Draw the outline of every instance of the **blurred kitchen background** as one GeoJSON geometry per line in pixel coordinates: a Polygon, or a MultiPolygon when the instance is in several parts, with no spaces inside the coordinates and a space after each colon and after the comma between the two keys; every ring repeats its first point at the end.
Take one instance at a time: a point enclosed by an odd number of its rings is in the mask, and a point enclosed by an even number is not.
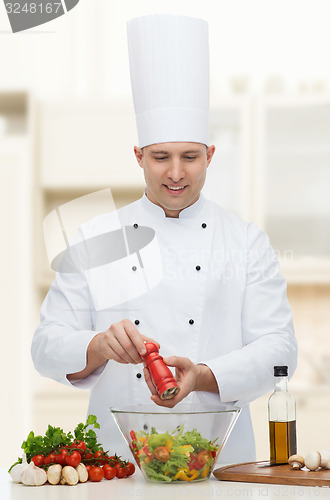
{"type": "MultiPolygon", "coordinates": [[[[309,449],[330,448],[328,425],[330,414],[330,73],[329,59],[330,33],[328,27],[330,7],[328,0],[230,0],[178,1],[124,0],[81,0],[76,8],[61,18],[25,33],[11,34],[5,10],[0,11],[0,189],[2,237],[0,283],[2,338],[0,355],[1,377],[0,419],[2,439],[0,466],[5,468],[21,454],[20,445],[32,428],[37,433],[44,433],[48,424],[61,425],[67,432],[86,417],[88,392],[61,386],[36,374],[30,356],[31,337],[38,323],[40,306],[53,279],[43,241],[42,221],[48,212],[72,199],[110,187],[117,207],[137,199],[143,192],[143,176],[135,161],[133,146],[138,143],[131,95],[126,40],[126,21],[134,16],[164,12],[190,15],[207,19],[210,31],[211,94],[211,141],[218,149],[209,169],[205,195],[247,220],[253,221],[265,229],[280,260],[282,272],[288,283],[288,296],[293,309],[299,352],[298,367],[289,385],[297,401],[298,450],[303,454],[309,449]]],[[[251,405],[256,437],[258,459],[268,459],[267,394],[251,405]]]]}

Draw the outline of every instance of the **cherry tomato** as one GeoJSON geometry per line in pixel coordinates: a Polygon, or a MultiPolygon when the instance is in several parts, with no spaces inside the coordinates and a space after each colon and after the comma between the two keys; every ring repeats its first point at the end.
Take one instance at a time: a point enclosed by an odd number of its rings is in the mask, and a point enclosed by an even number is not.
{"type": "Polygon", "coordinates": [[[84,458],[88,460],[93,458],[93,453],[90,449],[86,449],[85,455],[84,458]]]}
{"type": "Polygon", "coordinates": [[[114,456],[110,456],[108,457],[109,459],[112,463],[114,467],[119,465],[121,464],[121,460],[116,455],[114,456]]]}
{"type": "Polygon", "coordinates": [[[198,453],[197,459],[200,463],[204,465],[210,458],[212,458],[211,452],[208,450],[203,450],[198,453]]]}
{"type": "Polygon", "coordinates": [[[56,463],[55,460],[56,462],[56,457],[55,453],[50,453],[49,455],[44,458],[44,463],[45,465],[51,463],[56,463]]]}
{"type": "Polygon", "coordinates": [[[98,482],[102,480],[104,477],[104,473],[102,468],[97,466],[93,467],[92,467],[89,472],[89,479],[94,482],[98,482]]]}
{"type": "Polygon", "coordinates": [[[62,449],[60,453],[56,455],[55,462],[56,463],[61,465],[64,466],[66,465],[66,458],[68,455],[68,451],[66,449],[62,449]]]}
{"type": "Polygon", "coordinates": [[[116,475],[116,470],[115,468],[110,466],[109,464],[105,464],[103,467],[104,477],[105,479],[109,480],[113,479],[116,475]]]}
{"type": "Polygon", "coordinates": [[[103,452],[103,456],[102,459],[103,457],[106,461],[107,464],[110,459],[111,458],[107,453],[103,452]]]}
{"type": "Polygon", "coordinates": [[[203,468],[203,464],[201,464],[198,460],[197,455],[194,453],[190,453],[190,459],[187,465],[190,471],[191,470],[195,469],[196,470],[200,470],[203,468]]]}
{"type": "Polygon", "coordinates": [[[71,455],[67,455],[66,460],[66,464],[73,467],[77,467],[80,464],[81,460],[81,456],[79,452],[78,451],[74,451],[71,455]]]}
{"type": "Polygon", "coordinates": [[[71,448],[73,448],[77,451],[82,455],[83,455],[86,449],[86,444],[85,442],[81,440],[82,441],[74,441],[76,442],[72,443],[71,448]]]}
{"type": "Polygon", "coordinates": [[[135,465],[133,463],[129,462],[128,462],[126,466],[126,475],[127,477],[132,475],[133,473],[134,475],[135,469],[135,465]]]}
{"type": "Polygon", "coordinates": [[[126,469],[123,467],[119,465],[115,467],[116,473],[116,477],[118,478],[122,478],[126,477],[126,469]]]}
{"type": "Polygon", "coordinates": [[[98,461],[99,464],[103,465],[108,463],[110,457],[103,451],[99,450],[94,455],[94,459],[98,461]]]}
{"type": "Polygon", "coordinates": [[[154,451],[154,454],[155,458],[162,462],[166,462],[169,458],[169,450],[164,446],[159,446],[161,447],[157,447],[154,451]]]}
{"type": "Polygon", "coordinates": [[[88,473],[88,479],[90,479],[89,474],[89,473],[92,468],[92,466],[90,465],[86,465],[86,469],[88,473]]]}
{"type": "Polygon", "coordinates": [[[40,466],[44,464],[45,457],[42,455],[37,455],[35,456],[30,460],[33,461],[35,465],[39,467],[40,466]]]}

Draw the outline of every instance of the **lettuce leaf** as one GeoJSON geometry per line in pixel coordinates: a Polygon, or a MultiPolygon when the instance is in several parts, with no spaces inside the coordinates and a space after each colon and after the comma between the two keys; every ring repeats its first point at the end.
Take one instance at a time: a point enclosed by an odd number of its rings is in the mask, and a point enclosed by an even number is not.
{"type": "Polygon", "coordinates": [[[191,431],[188,431],[179,437],[176,438],[175,441],[176,446],[191,445],[196,453],[199,451],[204,449],[213,451],[217,449],[217,446],[210,443],[210,441],[202,437],[200,433],[195,429],[191,431]]]}
{"type": "Polygon", "coordinates": [[[171,482],[172,480],[172,478],[170,476],[166,475],[161,472],[157,472],[157,471],[150,467],[145,467],[144,465],[144,469],[147,476],[150,480],[153,480],[171,482]]]}
{"type": "Polygon", "coordinates": [[[155,449],[161,446],[166,446],[169,442],[173,444],[173,437],[167,432],[165,433],[158,434],[154,433],[150,435],[149,435],[147,443],[149,449],[151,453],[153,453],[155,449]]]}
{"type": "Polygon", "coordinates": [[[174,475],[177,473],[178,469],[186,467],[190,459],[190,453],[186,454],[181,452],[183,451],[179,448],[175,448],[171,450],[169,458],[165,463],[166,467],[166,470],[168,470],[170,474],[174,475]]]}

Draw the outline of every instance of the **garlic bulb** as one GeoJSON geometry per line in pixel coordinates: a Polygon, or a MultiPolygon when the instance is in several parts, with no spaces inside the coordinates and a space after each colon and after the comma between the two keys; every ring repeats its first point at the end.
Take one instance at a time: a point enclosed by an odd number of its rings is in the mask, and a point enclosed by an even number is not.
{"type": "Polygon", "coordinates": [[[28,467],[23,470],[20,477],[20,480],[23,484],[31,486],[38,486],[44,484],[47,480],[47,476],[46,471],[38,467],[31,461],[31,462],[28,466],[28,467]]]}
{"type": "Polygon", "coordinates": [[[22,463],[20,463],[16,465],[11,469],[10,474],[11,477],[13,482],[18,483],[22,482],[21,481],[20,477],[22,472],[30,465],[27,462],[26,455],[24,452],[22,463]]]}

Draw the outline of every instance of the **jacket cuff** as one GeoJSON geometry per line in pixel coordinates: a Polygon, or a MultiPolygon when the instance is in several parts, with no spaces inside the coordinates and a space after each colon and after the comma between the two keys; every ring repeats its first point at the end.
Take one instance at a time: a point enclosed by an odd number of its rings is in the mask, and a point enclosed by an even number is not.
{"type": "Polygon", "coordinates": [[[73,381],[69,381],[66,376],[64,381],[63,382],[64,384],[69,385],[76,388],[84,390],[89,389],[95,384],[107,365],[108,361],[106,361],[103,365],[98,368],[88,376],[82,379],[77,380],[73,381]]]}
{"type": "MultiPolygon", "coordinates": [[[[58,327],[49,325],[47,329],[47,335],[44,339],[40,333],[40,339],[37,332],[32,343],[32,356],[37,370],[41,375],[55,380],[66,385],[82,386],[87,384],[87,379],[85,384],[77,383],[71,384],[67,378],[68,374],[80,372],[86,367],[87,357],[87,350],[91,341],[98,332],[87,330],[75,331],[77,330],[63,328],[60,336],[58,332],[58,327]],[[47,364],[44,362],[47,358],[47,364]]],[[[96,371],[91,376],[91,380],[99,376],[96,371]]],[[[105,365],[103,365],[102,370],[103,371],[105,365]]]]}
{"type": "MultiPolygon", "coordinates": [[[[244,375],[240,370],[233,370],[233,366],[239,366],[239,360],[235,360],[235,351],[214,359],[200,362],[209,367],[215,377],[219,390],[219,394],[217,395],[222,403],[227,403],[241,408],[249,404],[251,400],[247,399],[246,386],[242,384],[242,380],[246,380],[246,377],[254,377],[252,372],[244,375]]],[[[238,358],[240,355],[239,351],[237,351],[238,358]]],[[[207,393],[208,396],[211,393],[207,393]]],[[[243,366],[242,369],[244,371],[243,366]]]]}
{"type": "Polygon", "coordinates": [[[222,381],[221,374],[218,378],[215,369],[211,366],[217,364],[215,359],[213,364],[212,361],[202,361],[197,364],[202,364],[207,366],[212,372],[215,378],[218,388],[218,393],[214,392],[202,391],[196,391],[196,394],[201,404],[209,405],[216,407],[219,403],[228,404],[235,406],[242,407],[239,405],[237,400],[233,401],[228,398],[224,399],[222,392],[221,386],[222,387],[221,379],[222,381]]]}

